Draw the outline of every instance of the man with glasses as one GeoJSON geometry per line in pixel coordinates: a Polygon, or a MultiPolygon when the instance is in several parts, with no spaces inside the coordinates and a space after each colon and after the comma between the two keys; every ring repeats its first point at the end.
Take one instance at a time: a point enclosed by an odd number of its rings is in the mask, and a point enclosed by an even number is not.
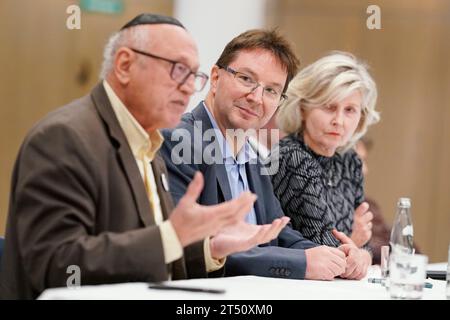
{"type": "Polygon", "coordinates": [[[35,126],[26,137],[18,156],[13,174],[5,251],[2,261],[0,277],[0,297],[9,299],[36,298],[45,288],[136,281],[153,282],[190,277],[206,277],[209,272],[222,273],[226,255],[244,250],[273,239],[288,222],[288,218],[281,218],[263,226],[248,225],[244,220],[256,197],[248,192],[231,201],[212,207],[197,204],[196,200],[203,187],[203,179],[200,173],[196,174],[177,206],[173,208],[166,168],[158,151],[163,141],[158,129],[176,126],[193,92],[203,89],[208,77],[199,71],[197,46],[178,20],[158,15],[144,14],[132,20],[111,37],[105,49],[101,76],[102,80],[90,94],[53,112],[35,126]]]}
{"type": "MultiPolygon", "coordinates": [[[[199,196],[199,203],[206,205],[213,205],[234,199],[245,192],[251,191],[258,196],[254,206],[247,213],[246,220],[249,224],[242,226],[242,230],[251,230],[250,225],[267,224],[284,216],[280,205],[273,192],[270,179],[247,140],[247,134],[264,126],[269,120],[283,101],[288,84],[297,71],[299,63],[288,42],[275,31],[261,30],[251,30],[241,34],[228,43],[211,72],[211,88],[205,99],[190,113],[184,115],[181,123],[175,130],[163,130],[165,140],[161,150],[169,170],[171,191],[175,201],[180,201],[196,171],[202,171],[205,181],[205,187],[199,196]]],[[[234,254],[227,258],[225,271],[227,275],[252,275],[301,279],[319,279],[330,280],[344,272],[346,265],[345,254],[339,249],[318,245],[306,239],[288,225],[282,230],[277,238],[247,251],[234,254]]]]}
{"type": "Polygon", "coordinates": [[[208,81],[208,77],[205,73],[201,72],[194,72],[187,66],[183,63],[159,56],[133,48],[129,48],[134,52],[145,56],[169,62],[172,66],[170,73],[171,78],[181,85],[183,85],[192,74],[194,77],[194,87],[195,91],[201,91],[204,87],[207,81],[208,81]]]}

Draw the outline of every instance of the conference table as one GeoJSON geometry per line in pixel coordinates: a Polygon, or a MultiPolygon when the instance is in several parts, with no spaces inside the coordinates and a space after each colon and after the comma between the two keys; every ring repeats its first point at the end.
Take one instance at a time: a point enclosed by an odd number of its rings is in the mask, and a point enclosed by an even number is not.
{"type": "MultiPolygon", "coordinates": [[[[380,278],[380,266],[372,266],[364,280],[354,280],[336,279],[328,281],[298,280],[249,276],[243,276],[219,278],[180,280],[163,283],[158,289],[149,288],[149,283],[127,283],[77,287],[73,288],[60,288],[48,289],[41,294],[39,300],[63,300],[67,299],[74,300],[109,299],[120,300],[124,299],[141,300],[325,300],[383,300],[390,299],[389,292],[381,284],[368,282],[368,278],[380,278]],[[167,286],[175,286],[180,289],[167,288],[167,286]]],[[[427,282],[432,283],[432,288],[423,288],[423,300],[441,300],[446,299],[446,281],[441,280],[427,279],[427,282]]],[[[430,270],[444,269],[447,265],[442,263],[428,266],[430,270]]]]}

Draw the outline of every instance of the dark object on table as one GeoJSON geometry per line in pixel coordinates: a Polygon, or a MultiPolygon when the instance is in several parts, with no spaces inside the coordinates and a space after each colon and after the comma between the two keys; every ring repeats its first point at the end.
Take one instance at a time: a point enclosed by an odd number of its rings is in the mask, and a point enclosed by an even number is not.
{"type": "Polygon", "coordinates": [[[447,271],[443,270],[428,270],[427,273],[427,278],[430,278],[438,280],[446,280],[446,277],[447,271]]]}

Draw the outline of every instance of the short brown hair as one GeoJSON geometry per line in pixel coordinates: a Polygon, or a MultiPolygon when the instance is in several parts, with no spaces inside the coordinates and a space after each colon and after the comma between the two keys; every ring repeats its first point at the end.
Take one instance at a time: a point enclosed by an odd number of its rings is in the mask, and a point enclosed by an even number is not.
{"type": "Polygon", "coordinates": [[[225,47],[215,65],[228,66],[236,57],[237,53],[243,50],[262,49],[270,51],[287,71],[287,79],[283,91],[285,92],[290,81],[294,77],[298,70],[300,63],[289,42],[284,37],[280,35],[276,29],[269,30],[259,29],[253,29],[245,32],[232,39],[225,47]]]}

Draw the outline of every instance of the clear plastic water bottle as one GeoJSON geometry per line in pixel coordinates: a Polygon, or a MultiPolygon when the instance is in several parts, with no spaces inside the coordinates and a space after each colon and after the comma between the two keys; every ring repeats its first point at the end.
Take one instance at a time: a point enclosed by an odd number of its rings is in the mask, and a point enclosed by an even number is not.
{"type": "Polygon", "coordinates": [[[391,233],[390,240],[391,250],[391,254],[414,254],[413,237],[413,226],[411,214],[411,202],[409,198],[399,198],[397,205],[397,211],[392,228],[391,233]]]}

